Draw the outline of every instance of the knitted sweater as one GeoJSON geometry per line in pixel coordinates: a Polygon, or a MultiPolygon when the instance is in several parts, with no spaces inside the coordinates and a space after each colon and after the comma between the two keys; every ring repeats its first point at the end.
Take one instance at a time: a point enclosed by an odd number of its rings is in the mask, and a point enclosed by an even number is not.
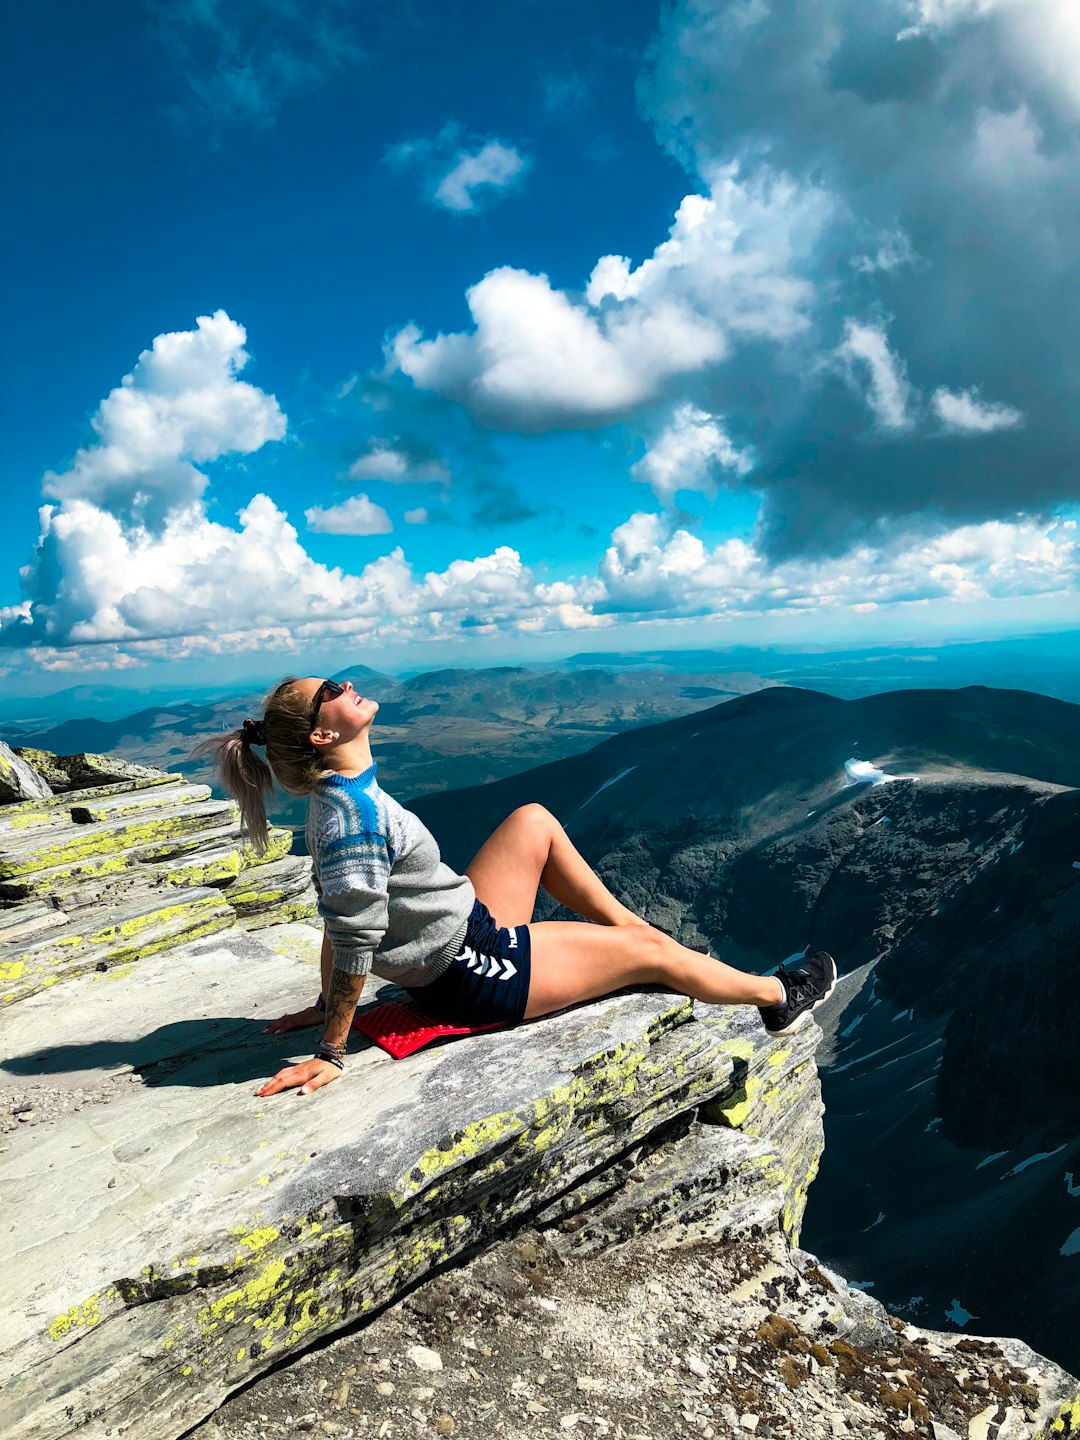
{"type": "Polygon", "coordinates": [[[306,835],[319,907],[332,943],[335,967],[356,976],[373,972],[402,986],[421,987],[437,979],[460,949],[476,895],[470,880],[442,863],[437,843],[421,821],[378,787],[375,765],[351,779],[332,773],[320,781],[312,795],[307,818],[306,835]]]}

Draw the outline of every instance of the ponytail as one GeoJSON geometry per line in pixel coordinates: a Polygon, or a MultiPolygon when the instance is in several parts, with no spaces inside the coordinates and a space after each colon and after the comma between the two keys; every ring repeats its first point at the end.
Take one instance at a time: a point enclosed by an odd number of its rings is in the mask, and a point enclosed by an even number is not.
{"type": "Polygon", "coordinates": [[[262,720],[246,719],[240,728],[201,742],[194,751],[195,756],[211,755],[225,790],[240,806],[242,831],[260,856],[267,850],[269,830],[265,799],[273,792],[275,781],[287,793],[298,796],[309,795],[326,769],[310,742],[310,705],[302,694],[294,689],[296,677],[286,677],[265,698],[262,720]],[[266,761],[253,752],[253,745],[266,746],[266,761]]]}

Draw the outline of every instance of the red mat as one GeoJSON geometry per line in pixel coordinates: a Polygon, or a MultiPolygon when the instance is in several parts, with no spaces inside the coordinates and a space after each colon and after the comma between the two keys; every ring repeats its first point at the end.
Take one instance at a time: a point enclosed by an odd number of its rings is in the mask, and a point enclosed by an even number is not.
{"type": "Polygon", "coordinates": [[[507,1022],[496,1022],[478,1025],[459,1025],[443,1022],[411,1006],[393,1001],[387,1001],[355,1015],[351,1029],[359,1031],[395,1058],[404,1058],[434,1041],[449,1037],[468,1035],[505,1027],[507,1022]]]}

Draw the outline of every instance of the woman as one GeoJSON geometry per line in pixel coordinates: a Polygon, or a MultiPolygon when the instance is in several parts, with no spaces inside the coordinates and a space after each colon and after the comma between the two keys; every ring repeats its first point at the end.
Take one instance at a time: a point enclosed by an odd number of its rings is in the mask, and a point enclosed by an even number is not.
{"type": "Polygon", "coordinates": [[[321,996],[314,1007],[279,1018],[264,1032],[277,1035],[323,1021],[323,1039],[312,1060],[285,1067],[255,1093],[265,1097],[293,1087],[306,1095],[339,1077],[353,1017],[369,969],[407,988],[425,1010],[466,1024],[529,1019],[632,985],[657,984],[708,1003],[743,1003],[758,1006],[769,1033],[790,1030],[829,995],[837,978],[835,963],[820,951],[798,969],[765,976],[746,974],[690,949],[643,921],[610,893],[573,846],[559,822],[538,803],[519,808],[493,833],[461,876],[441,862],[436,842],[419,820],[379,788],[370,747],[370,730],[379,706],[346,681],[289,678],[277,686],[265,701],[264,717],[201,747],[215,753],[226,787],[240,804],[243,827],[260,851],[268,834],[264,800],[276,780],[287,793],[310,796],[306,834],[324,929],[321,996]],[[530,923],[539,884],[557,901],[593,922],[530,923]],[[266,746],[266,763],[251,747],[266,746]]]}

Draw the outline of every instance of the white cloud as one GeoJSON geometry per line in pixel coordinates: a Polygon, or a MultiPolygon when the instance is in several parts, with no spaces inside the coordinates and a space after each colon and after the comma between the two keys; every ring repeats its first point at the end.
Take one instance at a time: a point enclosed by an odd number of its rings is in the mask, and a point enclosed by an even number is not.
{"type": "Polygon", "coordinates": [[[249,453],[285,435],[286,419],[274,397],[236,378],[248,361],[245,329],[219,309],[213,316],[199,316],[195,330],[160,334],[116,388],[102,401],[91,422],[98,440],[78,451],[69,471],[46,474],[42,492],[51,499],[93,501],[132,519],[156,525],[170,508],[187,506],[201,496],[209,480],[198,466],[230,452],[249,453]]]}
{"type": "Polygon", "coordinates": [[[933,394],[931,402],[934,410],[946,429],[957,432],[983,434],[1001,430],[1018,428],[1024,424],[1023,412],[1003,402],[983,402],[974,388],[955,392],[939,387],[933,394]]]}
{"type": "Polygon", "coordinates": [[[609,608],[632,615],[757,614],[782,610],[845,609],[865,611],[885,605],[933,600],[980,601],[1071,591],[1080,580],[1080,554],[1075,523],[991,522],[960,527],[930,538],[909,535],[873,545],[859,545],[840,556],[814,561],[800,560],[774,566],[752,545],[734,538],[709,549],[697,536],[671,526],[660,516],[639,512],[615,530],[600,566],[609,608]]]}
{"type": "Polygon", "coordinates": [[[914,249],[910,238],[903,229],[898,227],[881,232],[876,238],[876,244],[871,251],[853,256],[850,263],[859,274],[870,275],[880,272],[890,273],[905,266],[920,268],[926,264],[914,249]]]}
{"type": "Polygon", "coordinates": [[[853,542],[867,525],[925,515],[932,505],[959,521],[1052,512],[1076,491],[1066,457],[1077,452],[1080,410],[1070,392],[1080,333],[1072,266],[1080,218],[1075,198],[1080,116],[1080,4],[1075,0],[893,0],[878,6],[862,0],[675,0],[660,9],[658,33],[639,81],[639,102],[671,156],[702,175],[737,158],[744,179],[762,167],[827,189],[833,202],[810,264],[797,272],[815,282],[812,326],[798,351],[755,347],[664,394],[670,404],[684,398],[721,412],[732,435],[753,434],[761,455],[755,474],[764,501],[760,535],[774,557],[853,542]],[[956,431],[943,424],[932,403],[936,387],[959,391],[977,381],[990,399],[1006,399],[1025,416],[1022,442],[999,448],[992,465],[958,459],[956,431]],[[870,406],[879,444],[868,482],[865,440],[851,396],[870,406]],[[850,394],[828,381],[835,325],[850,394]],[[862,327],[844,337],[841,326],[848,315],[862,327]]]}
{"type": "Polygon", "coordinates": [[[638,512],[615,530],[595,576],[548,582],[541,578],[508,546],[418,577],[399,548],[352,575],[311,560],[287,518],[267,496],[258,494],[240,513],[238,530],[209,521],[198,506],[171,514],[160,536],[126,527],[98,507],[75,501],[61,512],[43,506],[44,540],[57,589],[34,605],[32,630],[18,622],[26,607],[10,607],[8,641],[35,641],[34,664],[57,669],[92,668],[105,653],[110,665],[248,651],[257,646],[287,654],[333,638],[398,643],[490,633],[537,633],[601,628],[621,618],[668,619],[786,612],[856,610],[931,600],[972,601],[1071,592],[1080,577],[1080,552],[1074,522],[969,525],[929,538],[912,536],[854,549],[831,560],[774,565],[753,545],[735,538],[712,547],[658,515],[638,512]]]}
{"type": "Polygon", "coordinates": [[[845,324],[845,337],[836,354],[848,369],[865,368],[867,382],[866,399],[879,425],[885,430],[904,430],[912,424],[909,412],[912,396],[902,361],[890,350],[886,334],[882,326],[860,323],[848,318],[845,324]]]}
{"type": "Polygon", "coordinates": [[[319,533],[360,536],[390,533],[394,528],[387,512],[363,494],[331,507],[313,507],[306,510],[305,517],[309,530],[319,533]]]}
{"type": "Polygon", "coordinates": [[[184,653],[241,651],[263,642],[288,650],[312,639],[340,634],[402,640],[437,635],[457,635],[465,618],[486,614],[496,628],[509,628],[521,620],[537,621],[543,629],[564,627],[556,611],[568,602],[565,593],[553,596],[514,550],[503,545],[489,555],[451,561],[445,570],[416,577],[399,547],[353,574],[315,562],[304,550],[294,526],[267,495],[256,495],[239,514],[239,529],[210,521],[199,504],[170,514],[159,534],[127,525],[88,501],[42,507],[40,551],[48,557],[42,571],[55,581],[49,594],[39,593],[32,607],[9,607],[6,642],[54,647],[120,642],[126,652],[181,658],[184,653]]]}
{"type": "Polygon", "coordinates": [[[520,179],[527,167],[527,162],[518,150],[497,141],[490,141],[474,152],[462,152],[452,167],[441,179],[435,189],[434,200],[445,208],[458,213],[473,213],[477,208],[477,193],[503,189],[520,179]]]}
{"type": "Polygon", "coordinates": [[[732,442],[717,418],[689,403],[683,403],[674,410],[669,423],[638,462],[631,469],[632,478],[649,484],[661,503],[670,504],[679,490],[686,489],[715,495],[720,473],[726,471],[738,476],[746,475],[754,466],[753,452],[748,448],[739,449],[732,442]]]}
{"type": "Polygon", "coordinates": [[[447,484],[450,480],[450,472],[445,462],[436,455],[411,453],[408,448],[394,442],[375,440],[370,443],[368,450],[354,461],[348,471],[348,478],[361,481],[378,480],[396,483],[432,483],[447,484]]]}
{"type": "MultiPolygon", "coordinates": [[[[220,312],[191,332],[160,336],[94,418],[100,442],[81,451],[67,475],[48,479],[60,502],[41,506],[38,548],[22,574],[28,600],[0,612],[0,644],[32,649],[42,664],[63,665],[63,647],[109,646],[109,654],[174,659],[265,644],[288,650],[310,639],[338,634],[403,640],[437,634],[456,636],[483,612],[487,624],[503,629],[525,621],[553,629],[582,623],[573,610],[585,592],[554,596],[510,548],[501,546],[491,555],[452,561],[446,570],[416,578],[399,547],[353,574],[313,561],[283,512],[268,495],[258,494],[238,513],[238,529],[210,519],[202,497],[208,479],[193,465],[235,449],[250,450],[284,432],[285,419],[273,399],[235,379],[245,359],[243,329],[220,312]],[[179,465],[186,485],[161,485],[153,513],[145,497],[151,481],[170,475],[179,465]]],[[[331,508],[313,507],[306,514],[311,529],[338,534],[383,534],[392,529],[386,512],[362,494],[331,508]]],[[[391,450],[417,468],[421,461],[410,451],[383,445],[382,460],[391,450]]],[[[409,523],[426,522],[423,509],[410,512],[409,523]]],[[[392,463],[401,479],[408,465],[392,463]]]]}
{"type": "Polygon", "coordinates": [[[764,169],[749,182],[731,165],[715,172],[707,195],[688,195],[679,206],[667,240],[637,267],[625,256],[608,255],[598,261],[582,296],[553,288],[547,277],[508,267],[494,269],[466,293],[475,329],[423,339],[416,326],[406,326],[391,341],[388,360],[419,386],[465,404],[484,425],[520,431],[603,426],[662,396],[672,381],[717,365],[741,345],[760,340],[784,346],[806,332],[815,290],[800,274],[829,209],[826,197],[813,187],[801,188],[764,169]]]}
{"type": "Polygon", "coordinates": [[[417,525],[425,525],[429,523],[430,518],[429,511],[424,507],[418,507],[404,512],[403,518],[406,524],[417,525]]]}
{"type": "Polygon", "coordinates": [[[983,18],[1002,8],[1010,0],[907,0],[907,8],[912,16],[912,24],[900,32],[899,39],[909,39],[928,31],[948,29],[958,24],[983,18]]]}
{"type": "Polygon", "coordinates": [[[501,140],[468,136],[461,124],[451,121],[444,125],[439,134],[403,140],[388,148],[385,158],[389,164],[399,170],[407,169],[420,173],[425,198],[432,204],[459,214],[473,214],[520,182],[530,167],[532,161],[515,146],[501,140]]]}

